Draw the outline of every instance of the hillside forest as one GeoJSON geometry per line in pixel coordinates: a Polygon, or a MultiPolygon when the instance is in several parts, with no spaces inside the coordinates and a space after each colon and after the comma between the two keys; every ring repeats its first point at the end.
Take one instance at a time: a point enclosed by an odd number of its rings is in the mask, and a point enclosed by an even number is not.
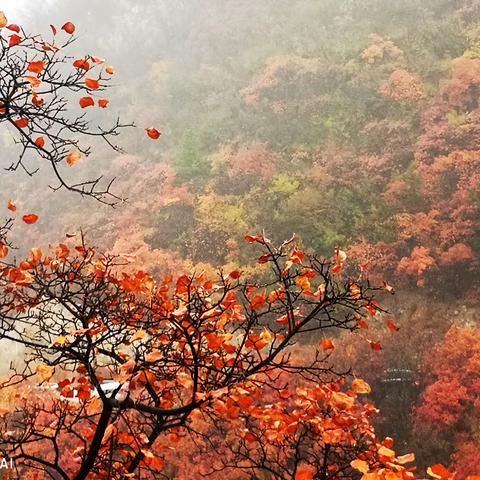
{"type": "Polygon", "coordinates": [[[43,1],[3,1],[0,28],[0,479],[338,480],[476,480],[480,479],[480,0],[165,0],[43,1]]]}

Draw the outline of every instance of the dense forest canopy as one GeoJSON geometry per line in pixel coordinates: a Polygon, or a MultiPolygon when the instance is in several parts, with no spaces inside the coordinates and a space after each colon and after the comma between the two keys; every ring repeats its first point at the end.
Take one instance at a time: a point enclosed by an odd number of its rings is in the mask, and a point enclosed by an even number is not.
{"type": "MultiPolygon", "coordinates": [[[[101,136],[88,136],[80,156],[64,162],[71,141],[56,147],[61,180],[78,188],[52,189],[51,157],[45,151],[40,164],[35,148],[24,154],[22,167],[0,174],[0,206],[14,203],[19,212],[38,214],[39,221],[7,223],[10,254],[38,268],[30,249],[78,241],[95,246],[108,257],[135,258],[135,267],[161,278],[194,274],[214,279],[218,268],[262,283],[274,258],[268,252],[252,265],[253,244],[278,245],[297,234],[285,258],[296,268],[315,255],[332,260],[333,275],[359,275],[381,289],[378,312],[366,298],[367,321],[359,319],[355,327],[302,336],[291,353],[296,358],[309,358],[309,350],[320,344],[333,372],[350,372],[372,385],[371,399],[381,411],[373,421],[378,437],[393,437],[398,455],[414,453],[420,476],[432,465],[442,463],[461,479],[480,474],[478,355],[479,258],[480,250],[480,2],[476,0],[340,0],[175,0],[81,2],[50,0],[39,10],[25,2],[3,7],[10,22],[52,39],[51,25],[75,24],[75,40],[70,43],[68,28],[62,30],[70,58],[105,58],[112,71],[99,78],[108,91],[67,112],[67,121],[77,121],[83,113],[88,128],[110,124],[101,136]],[[85,195],[85,183],[101,177],[94,195],[85,195]],[[90,109],[88,102],[108,102],[90,109]],[[113,134],[114,144],[103,141],[113,134]]],[[[290,479],[332,478],[306,469],[303,477],[286,461],[294,445],[274,438],[271,458],[255,457],[250,443],[224,445],[213,435],[212,446],[223,452],[227,463],[238,455],[262,465],[265,479],[273,457],[283,469],[272,472],[273,478],[290,479]]],[[[201,456],[199,477],[215,459],[189,436],[175,452],[157,451],[169,466],[165,478],[185,478],[201,456]]],[[[0,124],[2,167],[8,168],[22,154],[14,124],[0,124]]],[[[219,423],[195,417],[196,429],[206,435],[233,427],[234,438],[244,425],[231,412],[219,423]]],[[[321,303],[320,287],[299,269],[295,285],[321,303]]],[[[361,401],[352,414],[366,429],[372,412],[361,401]]],[[[308,427],[304,445],[313,466],[322,451],[311,447],[314,437],[308,427]]],[[[75,270],[72,246],[52,251],[75,270]]],[[[250,427],[259,439],[270,429],[261,415],[250,427]]],[[[329,378],[322,399],[344,387],[329,378]]],[[[287,396],[282,415],[300,401],[287,396]]],[[[439,467],[430,472],[434,478],[449,478],[439,467]]],[[[133,289],[116,279],[109,288],[133,289]]],[[[16,31],[4,27],[1,36],[6,40],[16,31]]],[[[87,97],[98,87],[80,85],[87,97]]],[[[325,417],[326,400],[314,417],[325,417]]],[[[75,85],[66,98],[79,96],[75,85]]],[[[121,368],[117,357],[109,368],[121,368]]],[[[275,388],[264,397],[275,399],[275,388]]],[[[214,388],[230,386],[218,380],[214,388]]]]}

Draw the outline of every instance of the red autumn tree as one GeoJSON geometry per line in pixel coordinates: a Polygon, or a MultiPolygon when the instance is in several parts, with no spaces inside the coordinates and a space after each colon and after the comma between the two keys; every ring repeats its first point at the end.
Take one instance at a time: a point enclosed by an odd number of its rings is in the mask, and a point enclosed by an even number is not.
{"type": "MultiPolygon", "coordinates": [[[[153,452],[159,438],[189,424],[191,413],[198,410],[213,416],[230,418],[238,411],[249,415],[252,393],[266,384],[266,377],[291,370],[315,377],[325,367],[321,351],[307,364],[292,366],[288,350],[302,334],[335,329],[355,329],[362,317],[379,310],[368,284],[353,282],[341,274],[346,256],[339,251],[332,260],[321,260],[307,255],[295,247],[294,238],[276,248],[264,236],[246,236],[247,241],[260,245],[264,251],[258,262],[270,264],[272,273],[259,283],[243,282],[241,271],[221,272],[215,280],[193,275],[155,280],[145,272],[121,273],[129,258],[100,255],[83,244],[72,248],[62,243],[46,256],[40,249],[33,249],[29,258],[19,264],[4,262],[1,272],[1,338],[24,345],[27,351],[24,368],[13,372],[5,386],[56,380],[60,393],[48,389],[37,394],[24,393],[15,409],[4,416],[1,431],[2,453],[15,460],[17,473],[38,470],[45,475],[82,479],[93,473],[99,478],[123,478],[127,476],[160,475],[165,461],[153,452]],[[104,379],[116,381],[112,391],[105,392],[104,379]]],[[[354,397],[346,393],[333,393],[328,393],[354,405],[354,397]]],[[[267,427],[253,424],[251,429],[267,427]]]]}
{"type": "Polygon", "coordinates": [[[452,453],[452,464],[462,480],[469,475],[478,475],[480,472],[478,464],[478,453],[480,446],[477,436],[476,426],[479,420],[480,404],[479,400],[480,386],[477,373],[480,362],[480,351],[478,347],[480,339],[480,331],[476,328],[469,328],[453,325],[440,343],[426,353],[423,367],[427,377],[426,387],[422,395],[420,403],[415,411],[416,430],[427,443],[427,448],[446,457],[452,453]]]}

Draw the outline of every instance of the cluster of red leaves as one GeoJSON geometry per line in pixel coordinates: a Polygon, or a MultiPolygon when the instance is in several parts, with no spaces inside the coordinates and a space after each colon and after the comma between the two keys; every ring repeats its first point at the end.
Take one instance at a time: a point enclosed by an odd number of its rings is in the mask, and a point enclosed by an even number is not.
{"type": "Polygon", "coordinates": [[[445,434],[453,440],[454,448],[453,465],[462,480],[469,475],[476,475],[480,473],[477,460],[480,446],[478,442],[475,426],[480,418],[480,382],[477,375],[480,362],[480,331],[475,328],[466,328],[453,325],[447,333],[443,341],[426,353],[423,367],[428,380],[427,386],[421,398],[421,402],[415,411],[415,419],[417,431],[422,435],[430,437],[433,432],[445,434]]]}

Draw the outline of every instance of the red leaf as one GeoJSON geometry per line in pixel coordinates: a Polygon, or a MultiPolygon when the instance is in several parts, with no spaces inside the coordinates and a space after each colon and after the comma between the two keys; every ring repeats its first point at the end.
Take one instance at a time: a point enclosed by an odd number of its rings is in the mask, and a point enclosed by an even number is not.
{"type": "Polygon", "coordinates": [[[20,28],[19,26],[15,24],[10,24],[12,25],[8,25],[6,28],[17,33],[20,33],[20,28]]]}
{"type": "Polygon", "coordinates": [[[93,98],[91,97],[82,97],[79,101],[81,108],[85,108],[90,106],[94,106],[95,103],[93,98]]]}
{"type": "Polygon", "coordinates": [[[42,72],[45,67],[45,63],[42,61],[40,61],[30,62],[27,68],[27,70],[38,74],[42,72]]]}
{"type": "Polygon", "coordinates": [[[99,100],[98,101],[98,106],[101,108],[107,108],[108,104],[109,104],[109,100],[105,99],[101,99],[99,100]]]}
{"type": "Polygon", "coordinates": [[[10,211],[14,212],[18,209],[17,208],[15,204],[11,199],[8,203],[7,207],[10,211]]]}
{"type": "Polygon", "coordinates": [[[372,349],[373,350],[377,351],[381,351],[382,349],[380,342],[376,342],[372,341],[369,340],[370,345],[372,349]]]}
{"type": "Polygon", "coordinates": [[[243,238],[249,243],[258,243],[263,244],[268,243],[268,241],[264,236],[260,235],[251,236],[253,235],[247,235],[243,238]]]}
{"type": "Polygon", "coordinates": [[[27,214],[22,217],[22,220],[27,224],[33,224],[37,222],[39,218],[36,214],[27,214]]]}
{"type": "Polygon", "coordinates": [[[52,31],[53,35],[56,35],[57,34],[57,30],[55,26],[54,25],[50,25],[50,27],[52,31]]]}
{"type": "Polygon", "coordinates": [[[267,254],[260,256],[257,261],[260,264],[264,264],[268,262],[272,257],[271,254],[267,254]]]}
{"type": "Polygon", "coordinates": [[[63,30],[67,33],[69,34],[73,34],[75,31],[75,25],[71,22],[67,22],[60,28],[63,30]]]}
{"type": "Polygon", "coordinates": [[[392,319],[389,319],[387,322],[387,326],[389,330],[393,332],[397,332],[400,328],[396,325],[392,319]]]}
{"type": "Polygon", "coordinates": [[[23,118],[16,120],[15,123],[18,128],[25,128],[28,126],[29,122],[28,118],[23,118]]]}
{"type": "Polygon", "coordinates": [[[21,37],[15,34],[11,36],[9,42],[9,47],[12,47],[21,43],[22,39],[21,37]]]}
{"type": "Polygon", "coordinates": [[[39,147],[39,148],[43,148],[45,144],[45,142],[44,138],[40,136],[35,141],[35,145],[39,147]]]}
{"type": "Polygon", "coordinates": [[[73,62],[73,66],[76,68],[86,70],[84,71],[88,71],[90,69],[90,65],[88,61],[85,59],[78,59],[73,62]]]}
{"type": "Polygon", "coordinates": [[[363,318],[359,318],[358,320],[357,318],[357,322],[360,328],[364,329],[368,329],[369,328],[368,324],[363,318]]]}
{"type": "Polygon", "coordinates": [[[152,139],[157,140],[161,136],[161,132],[159,132],[156,128],[152,127],[146,129],[147,135],[152,139]]]}

